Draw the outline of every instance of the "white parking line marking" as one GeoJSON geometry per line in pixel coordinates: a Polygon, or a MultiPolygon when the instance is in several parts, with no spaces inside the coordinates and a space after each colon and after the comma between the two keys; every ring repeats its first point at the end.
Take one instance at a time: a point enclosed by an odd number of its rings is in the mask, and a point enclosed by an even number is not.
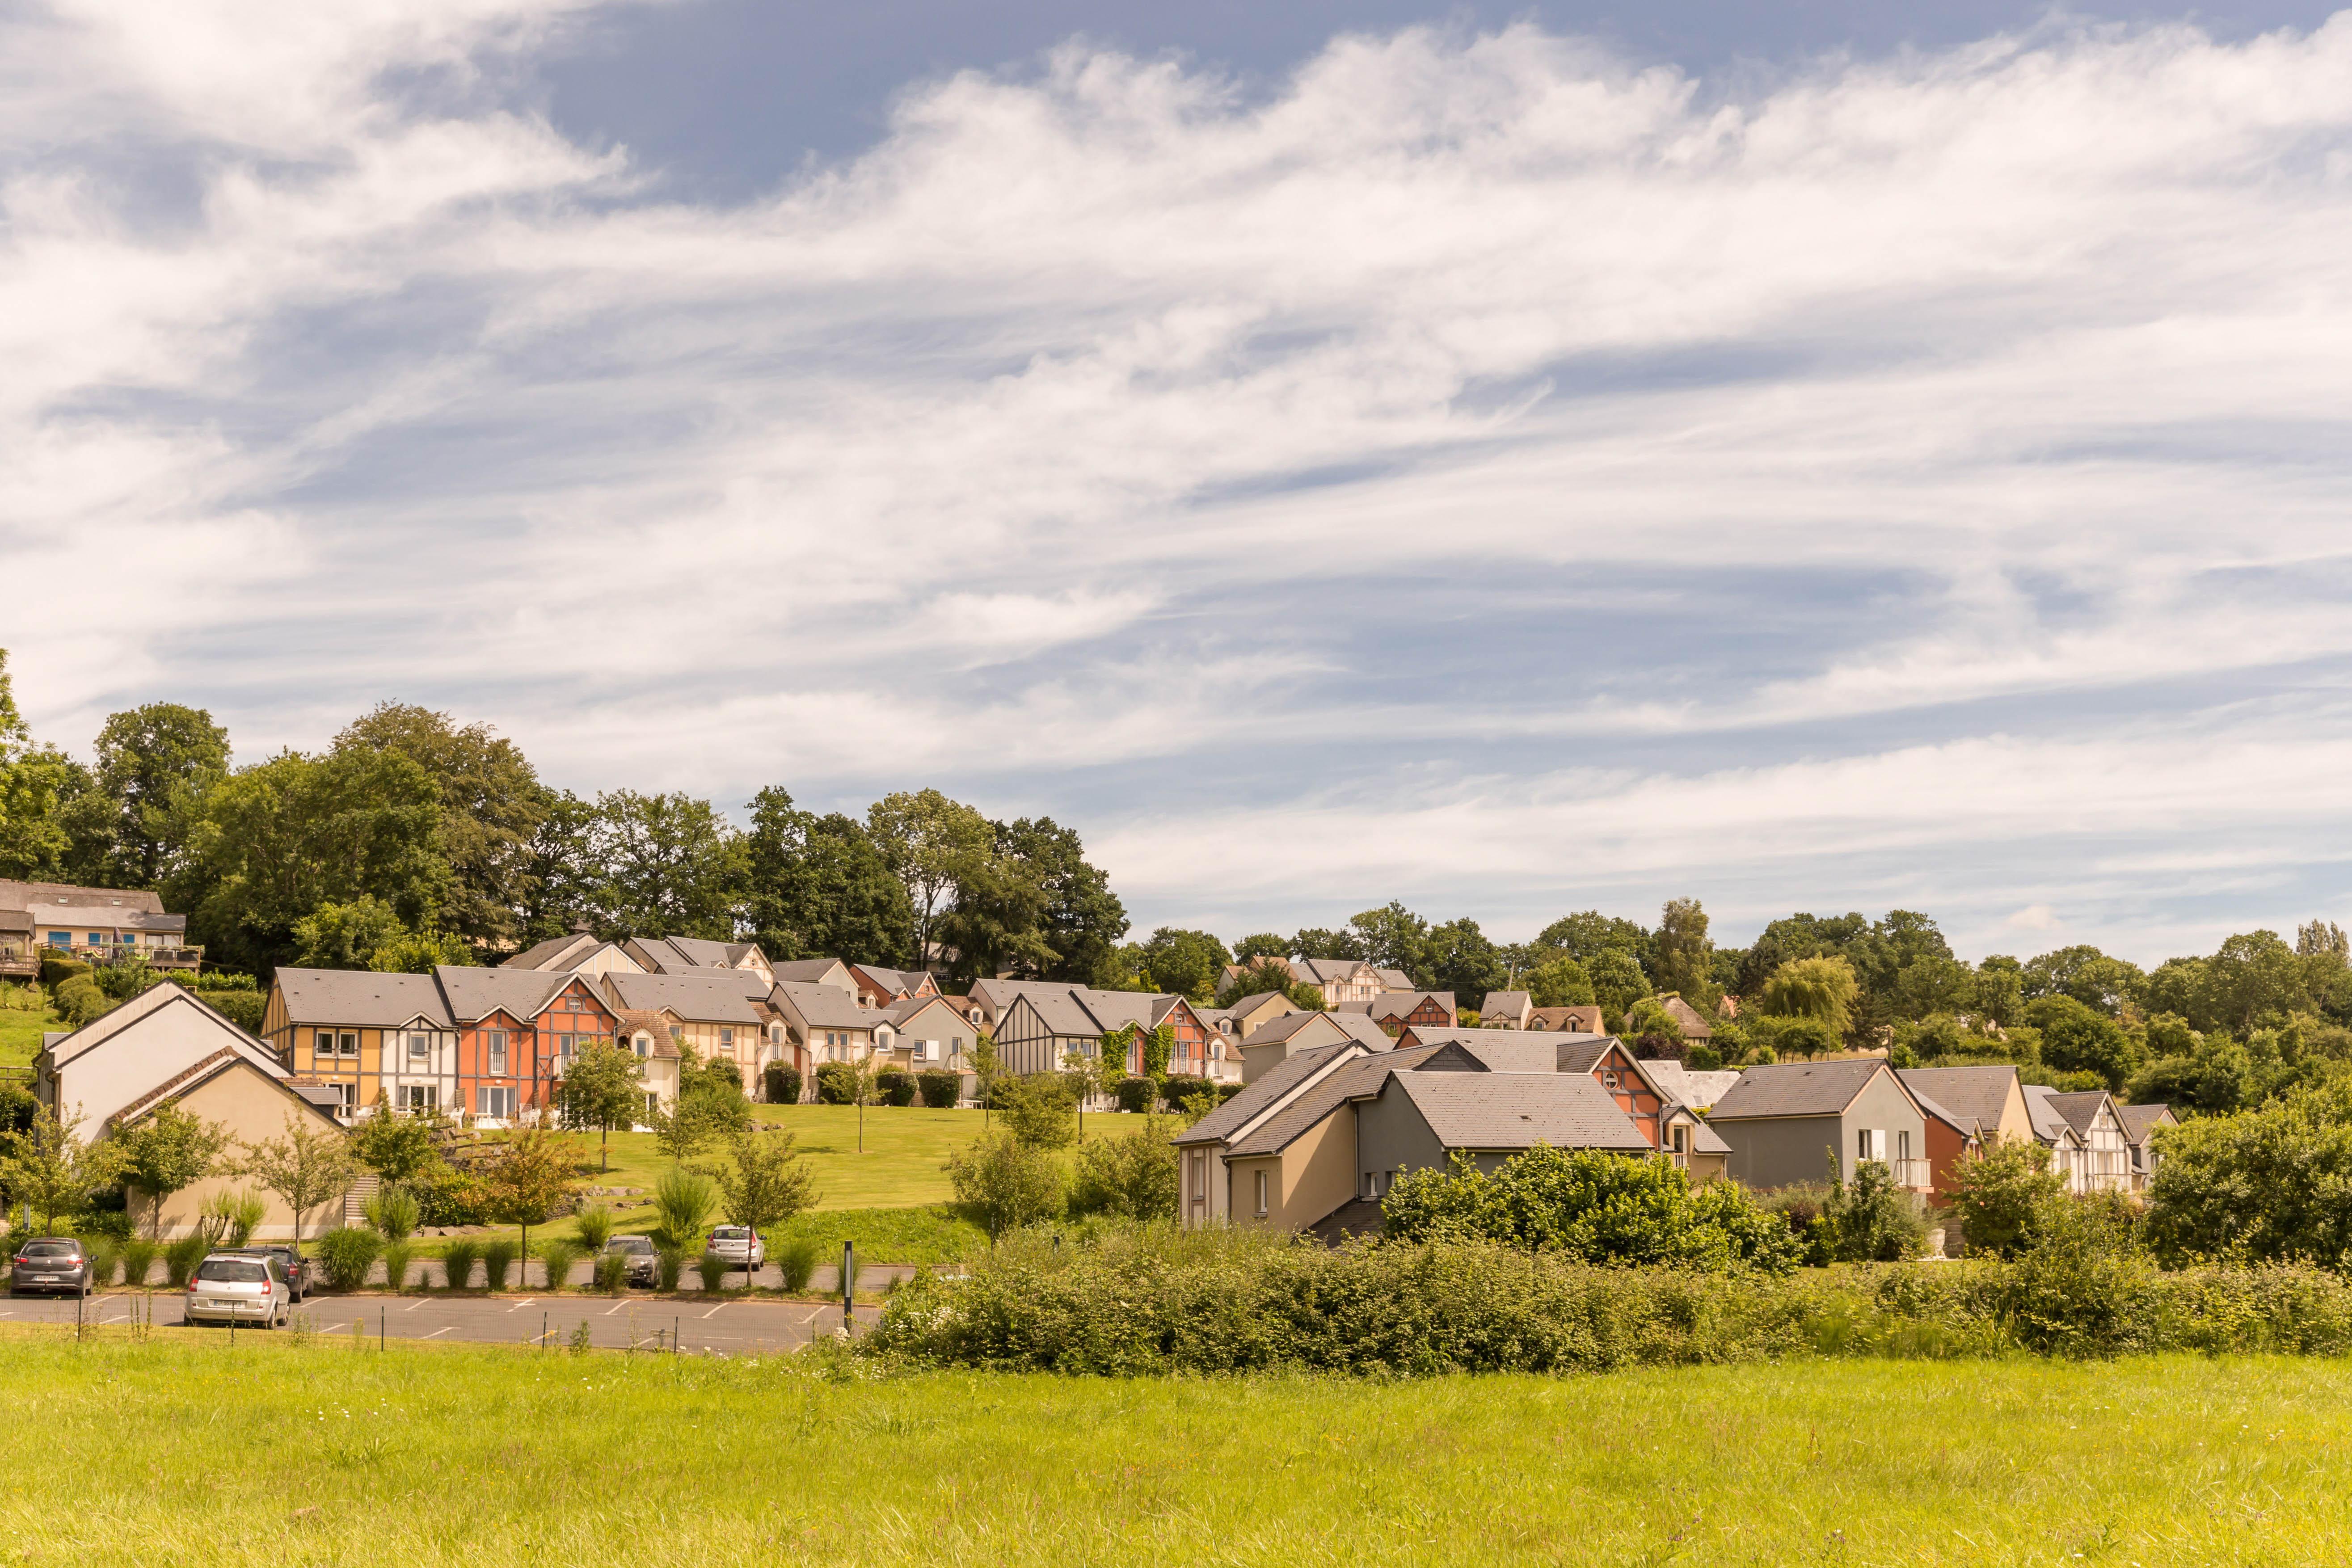
{"type": "Polygon", "coordinates": [[[619,1301],[604,1315],[613,1315],[618,1312],[627,1306],[633,1304],[628,1300],[625,1299],[619,1301]]]}
{"type": "Polygon", "coordinates": [[[340,1322],[318,1331],[322,1333],[334,1333],[349,1326],[349,1321],[340,1322]]]}
{"type": "Polygon", "coordinates": [[[404,1311],[413,1311],[431,1303],[430,1298],[416,1301],[408,1308],[404,1309],[404,1311]]]}
{"type": "Polygon", "coordinates": [[[701,1315],[704,1320],[709,1319],[725,1307],[728,1303],[722,1301],[709,1311],[701,1315]]]}
{"type": "Polygon", "coordinates": [[[456,1325],[448,1325],[420,1337],[427,1340],[450,1331],[456,1325]]]}
{"type": "Polygon", "coordinates": [[[536,1303],[530,1300],[526,1300],[517,1303],[509,1309],[509,1312],[522,1310],[536,1303]]]}

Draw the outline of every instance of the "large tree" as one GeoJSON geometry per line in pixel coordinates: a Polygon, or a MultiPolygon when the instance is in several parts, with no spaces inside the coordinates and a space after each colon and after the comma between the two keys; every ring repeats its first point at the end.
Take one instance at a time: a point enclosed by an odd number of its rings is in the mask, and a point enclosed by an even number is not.
{"type": "Polygon", "coordinates": [[[441,793],[440,844],[452,873],[452,886],[443,919],[446,927],[482,948],[505,949],[516,946],[530,898],[535,837],[547,814],[546,792],[520,748],[482,723],[458,727],[447,713],[387,701],[350,725],[336,738],[335,748],[396,752],[417,763],[436,781],[441,793]]]}
{"type": "Polygon", "coordinates": [[[208,793],[188,837],[186,858],[167,886],[167,898],[189,913],[191,935],[212,949],[213,963],[261,971],[289,961],[296,948],[296,923],[325,905],[373,895],[414,931],[434,926],[450,887],[449,867],[439,849],[440,793],[420,764],[397,752],[352,750],[312,758],[291,751],[237,771],[208,793]]]}
{"type": "Polygon", "coordinates": [[[109,716],[96,741],[97,763],[87,787],[65,807],[68,829],[74,838],[73,868],[78,878],[100,886],[155,889],[176,868],[188,831],[205,795],[227,775],[230,752],[226,731],[205,710],[160,701],[109,716]]]}
{"type": "Polygon", "coordinates": [[[1677,994],[1687,1003],[1703,1010],[1713,1010],[1720,996],[1713,980],[1712,949],[1706,915],[1696,899],[1675,899],[1664,904],[1661,921],[1653,940],[1653,973],[1659,991],[1677,994]]]}
{"type": "Polygon", "coordinates": [[[599,1133],[600,1171],[609,1171],[609,1133],[614,1130],[629,1131],[645,1106],[642,1063],[636,1056],[608,1042],[588,1046],[568,1063],[558,1085],[558,1103],[566,1126],[596,1130],[599,1133]]]}
{"type": "Polygon", "coordinates": [[[1143,945],[1150,977],[1159,992],[1180,994],[1199,1005],[1208,1005],[1215,995],[1224,969],[1232,958],[1223,942],[1212,933],[1160,926],[1143,945]]]}
{"type": "Polygon", "coordinates": [[[15,700],[5,649],[0,649],[0,877],[47,879],[66,876],[73,842],[63,817],[68,803],[92,787],[87,773],[55,747],[35,742],[15,700]]]}
{"type": "Polygon", "coordinates": [[[911,961],[919,966],[929,962],[939,921],[951,908],[958,886],[996,851],[993,826],[974,808],[951,800],[936,789],[891,794],[869,807],[867,828],[886,862],[906,889],[910,911],[908,947],[911,961]]]}
{"type": "Polygon", "coordinates": [[[591,837],[592,854],[602,879],[597,896],[604,928],[613,936],[686,936],[730,941],[738,934],[745,858],[740,836],[710,803],[681,794],[648,795],[625,790],[600,795],[591,837]]]}
{"type": "Polygon", "coordinates": [[[996,827],[998,854],[1019,864],[1042,895],[1037,935],[1055,956],[1040,967],[1040,978],[1082,984],[1099,984],[1129,925],[1123,903],[1111,889],[1107,873],[1086,859],[1079,835],[1047,817],[1020,819],[996,827]]]}
{"type": "Polygon", "coordinates": [[[821,956],[895,966],[905,964],[912,912],[905,890],[860,823],[841,814],[818,815],[797,809],[786,790],[771,785],[751,802],[751,826],[744,840],[746,869],[746,916],[753,939],[772,961],[821,956]]]}
{"type": "Polygon", "coordinates": [[[1349,919],[1349,928],[1357,934],[1365,960],[1377,967],[1402,972],[1413,986],[1426,987],[1433,982],[1430,923],[1395,900],[1384,906],[1358,913],[1349,919]]]}
{"type": "Polygon", "coordinates": [[[1437,924],[1429,931],[1426,945],[1428,984],[1432,988],[1454,992],[1458,1004],[1482,999],[1488,991],[1503,988],[1510,976],[1499,948],[1483,934],[1476,921],[1465,918],[1437,924]]]}
{"type": "Polygon", "coordinates": [[[528,945],[566,934],[580,927],[596,928],[601,879],[594,858],[593,831],[597,821],[597,805],[570,792],[541,788],[539,798],[540,819],[525,852],[524,868],[519,880],[522,891],[518,940],[528,945]]]}

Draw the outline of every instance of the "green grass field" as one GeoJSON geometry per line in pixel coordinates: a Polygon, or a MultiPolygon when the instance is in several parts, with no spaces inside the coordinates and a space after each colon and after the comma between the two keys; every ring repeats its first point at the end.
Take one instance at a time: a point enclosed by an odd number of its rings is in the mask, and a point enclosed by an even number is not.
{"type": "Polygon", "coordinates": [[[2296,1564],[2336,1560],[2352,1526],[2352,1366],[2311,1361],[2164,1359],[2091,1365],[2048,1363],[1807,1363],[1561,1379],[1496,1377],[1382,1384],[1322,1379],[1112,1381],[953,1374],[874,1376],[808,1357],[731,1362],[423,1347],[387,1352],[242,1335],[82,1345],[19,1330],[0,1341],[16,1428],[37,1436],[0,1495],[12,1556],[26,1564],[286,1559],[341,1564],[803,1562],[818,1563],[1710,1564],[2296,1564]]]}
{"type": "Polygon", "coordinates": [[[0,984],[0,1068],[27,1068],[39,1050],[43,1032],[62,1030],[67,1026],[47,1005],[37,987],[0,984]]]}

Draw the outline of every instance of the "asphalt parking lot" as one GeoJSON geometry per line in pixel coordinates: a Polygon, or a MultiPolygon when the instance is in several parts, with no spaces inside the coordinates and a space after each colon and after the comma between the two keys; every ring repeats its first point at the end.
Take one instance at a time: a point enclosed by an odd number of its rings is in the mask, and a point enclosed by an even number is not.
{"type": "MultiPolygon", "coordinates": [[[[593,1348],[747,1355],[797,1348],[842,1327],[840,1304],[731,1298],[715,1302],[693,1298],[594,1297],[543,1294],[515,1298],[381,1296],[315,1297],[295,1309],[315,1332],[362,1339],[485,1342],[566,1344],[584,1323],[593,1348]]],[[[128,1325],[148,1310],[146,1293],[116,1291],[79,1302],[85,1323],[104,1327],[128,1325]]],[[[0,1322],[74,1323],[78,1303],[72,1298],[0,1299],[0,1322]]],[[[226,1330],[184,1324],[180,1293],[158,1290],[152,1298],[155,1327],[226,1335],[226,1330]]],[[[877,1309],[861,1306],[855,1314],[861,1330],[877,1320],[877,1309]]]]}

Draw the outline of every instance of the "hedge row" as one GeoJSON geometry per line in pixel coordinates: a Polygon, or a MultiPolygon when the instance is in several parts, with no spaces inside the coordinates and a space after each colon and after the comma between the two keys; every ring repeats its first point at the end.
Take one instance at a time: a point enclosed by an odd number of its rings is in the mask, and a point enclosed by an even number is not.
{"type": "Polygon", "coordinates": [[[1158,1229],[1057,1249],[1046,1237],[1019,1237],[998,1246],[963,1280],[915,1279],[892,1297],[864,1352],[905,1363],[1123,1376],[1297,1368],[1412,1376],[1460,1371],[1594,1372],[1633,1366],[1750,1362],[1805,1355],[1964,1356],[2019,1351],[2083,1358],[2160,1351],[2352,1352],[2352,1287],[2324,1270],[2290,1267],[2165,1271],[2133,1257],[2047,1257],[2024,1261],[1844,1267],[1781,1278],[1575,1265],[1486,1245],[1353,1245],[1333,1249],[1251,1233],[1158,1229]]]}

